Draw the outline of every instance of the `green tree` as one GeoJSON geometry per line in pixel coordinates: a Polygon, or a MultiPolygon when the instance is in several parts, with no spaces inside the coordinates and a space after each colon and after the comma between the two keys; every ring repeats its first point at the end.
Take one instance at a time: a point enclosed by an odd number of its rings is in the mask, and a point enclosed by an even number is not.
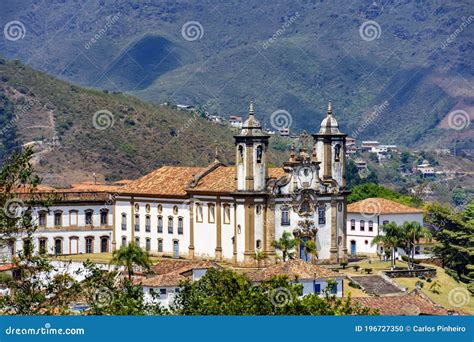
{"type": "Polygon", "coordinates": [[[348,203],[352,203],[358,201],[369,198],[376,197],[388,199],[406,205],[414,207],[418,207],[422,205],[422,201],[419,199],[412,196],[407,195],[403,195],[392,190],[384,187],[380,185],[372,183],[365,184],[359,185],[351,189],[351,193],[348,197],[348,203]]]}
{"type": "Polygon", "coordinates": [[[287,261],[287,258],[293,259],[294,257],[294,251],[293,251],[296,245],[296,240],[293,238],[291,233],[285,231],[282,235],[279,240],[276,240],[272,242],[272,246],[277,250],[281,251],[282,255],[283,261],[287,261]]]}
{"type": "Polygon", "coordinates": [[[127,245],[121,247],[113,253],[113,257],[111,263],[119,265],[125,266],[128,274],[128,278],[131,279],[133,272],[133,266],[140,266],[149,269],[150,263],[148,253],[141,248],[136,244],[137,243],[132,242],[127,245]]]}
{"type": "Polygon", "coordinates": [[[474,294],[474,221],[472,217],[474,207],[471,201],[461,213],[453,211],[448,207],[437,203],[431,203],[426,206],[425,222],[435,227],[436,231],[434,236],[436,243],[433,249],[434,254],[441,258],[444,267],[452,271],[455,276],[460,280],[468,284],[468,289],[474,294]]]}
{"type": "Polygon", "coordinates": [[[312,258],[311,256],[316,256],[318,251],[316,248],[316,243],[312,240],[308,240],[304,243],[303,250],[304,254],[307,260],[309,255],[310,256],[311,258],[311,263],[312,263],[314,258],[312,258]]]}
{"type": "Polygon", "coordinates": [[[411,267],[413,267],[413,264],[415,252],[415,247],[418,242],[423,239],[431,240],[431,234],[429,230],[421,225],[415,221],[409,222],[404,222],[400,228],[402,234],[401,241],[407,253],[410,257],[411,263],[411,267]]]}
{"type": "Polygon", "coordinates": [[[396,248],[400,246],[402,242],[403,237],[403,233],[400,227],[394,222],[390,222],[382,226],[381,229],[385,234],[380,234],[375,237],[372,241],[372,245],[377,244],[383,244],[384,248],[390,250],[391,266],[393,268],[395,264],[395,254],[396,248]]]}
{"type": "Polygon", "coordinates": [[[260,269],[261,267],[261,262],[267,259],[268,257],[266,253],[262,251],[255,251],[255,254],[252,256],[254,260],[255,260],[257,264],[257,268],[260,269]]]}
{"type": "Polygon", "coordinates": [[[194,282],[188,280],[180,284],[180,290],[175,300],[173,313],[180,315],[341,315],[364,314],[375,314],[371,310],[353,303],[350,298],[338,298],[329,290],[324,292],[322,297],[316,294],[302,296],[302,285],[290,283],[286,276],[278,276],[255,285],[243,274],[239,274],[229,270],[210,269],[202,278],[194,282]]]}

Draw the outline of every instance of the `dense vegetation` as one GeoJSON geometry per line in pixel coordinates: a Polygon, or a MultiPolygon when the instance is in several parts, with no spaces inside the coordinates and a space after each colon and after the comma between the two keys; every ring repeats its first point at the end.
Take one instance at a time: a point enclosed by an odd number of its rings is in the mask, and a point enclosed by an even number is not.
{"type": "MultiPolygon", "coordinates": [[[[0,152],[11,152],[14,146],[34,141],[38,142],[36,149],[43,152],[38,155],[37,171],[49,183],[61,183],[61,176],[70,183],[87,176],[91,179],[92,172],[111,180],[127,178],[135,178],[163,165],[205,166],[214,160],[216,144],[218,141],[219,157],[222,162],[234,163],[233,131],[226,127],[206,121],[197,113],[179,111],[170,106],[159,106],[146,103],[126,94],[95,90],[78,87],[64,82],[16,62],[0,60],[0,122],[5,133],[1,137],[0,152]],[[95,113],[106,110],[102,121],[94,120],[95,113]]],[[[283,147],[270,153],[270,162],[278,164],[285,153],[283,147]]]]}
{"type": "Polygon", "coordinates": [[[41,11],[34,11],[37,0],[21,1],[6,1],[0,14],[1,21],[20,20],[27,24],[26,37],[19,41],[0,40],[0,49],[9,58],[18,58],[38,68],[78,84],[101,87],[114,91],[129,91],[147,100],[160,101],[171,99],[174,103],[196,104],[214,101],[225,116],[244,112],[246,102],[253,98],[265,116],[268,125],[271,113],[278,109],[288,110],[293,116],[293,128],[315,130],[323,116],[328,98],[334,99],[335,114],[348,134],[354,131],[364,122],[365,116],[387,100],[388,106],[356,138],[374,138],[398,144],[419,141],[441,143],[443,135],[457,132],[437,128],[440,121],[458,102],[470,106],[473,102],[469,87],[472,78],[471,47],[468,29],[464,29],[444,50],[440,46],[465,20],[470,1],[363,1],[351,3],[327,1],[228,2],[222,1],[137,2],[128,0],[88,2],[61,1],[44,4],[41,11]],[[186,41],[181,34],[183,24],[196,19],[202,26],[202,37],[193,41],[186,41]],[[380,27],[378,40],[366,41],[359,36],[359,27],[368,20],[376,21],[380,27]],[[98,32],[101,38],[92,44],[87,44],[98,32]],[[99,33],[110,22],[104,33],[99,33]]]}

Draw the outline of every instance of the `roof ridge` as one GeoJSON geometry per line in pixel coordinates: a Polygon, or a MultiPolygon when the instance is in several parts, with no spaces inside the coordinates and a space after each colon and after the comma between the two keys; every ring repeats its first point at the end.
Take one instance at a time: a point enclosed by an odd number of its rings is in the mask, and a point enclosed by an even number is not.
{"type": "Polygon", "coordinates": [[[217,160],[212,163],[206,168],[194,176],[192,180],[188,184],[187,188],[192,188],[196,187],[199,183],[200,180],[220,167],[220,166],[227,167],[226,165],[221,162],[217,160]]]}

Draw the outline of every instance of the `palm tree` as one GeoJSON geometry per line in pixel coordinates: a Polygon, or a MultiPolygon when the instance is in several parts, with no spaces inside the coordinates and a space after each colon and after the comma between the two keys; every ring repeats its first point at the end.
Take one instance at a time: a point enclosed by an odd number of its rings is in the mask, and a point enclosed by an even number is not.
{"type": "Polygon", "coordinates": [[[119,250],[114,251],[113,256],[111,263],[123,266],[127,269],[128,274],[128,278],[131,279],[133,272],[133,266],[135,265],[144,267],[149,269],[150,265],[149,254],[141,248],[136,244],[137,243],[132,242],[125,246],[121,246],[119,250]]]}
{"type": "Polygon", "coordinates": [[[257,263],[257,268],[260,269],[260,267],[261,261],[265,260],[268,257],[265,252],[261,251],[255,251],[255,254],[252,256],[257,263]]]}
{"type": "Polygon", "coordinates": [[[396,248],[400,246],[402,241],[402,237],[403,235],[401,230],[399,226],[394,222],[389,223],[384,225],[380,229],[386,234],[376,236],[372,241],[372,245],[377,244],[383,244],[385,248],[390,248],[391,254],[390,252],[391,258],[391,268],[393,268],[395,264],[395,252],[396,248]]]}
{"type": "Polygon", "coordinates": [[[310,262],[313,263],[313,257],[312,259],[313,254],[315,257],[317,254],[317,250],[315,242],[312,240],[307,240],[303,242],[303,246],[304,255],[311,255],[311,257],[310,262]]]}
{"type": "Polygon", "coordinates": [[[410,256],[411,266],[413,266],[414,257],[415,253],[415,247],[418,242],[423,238],[427,239],[431,239],[431,235],[430,231],[426,228],[422,226],[416,221],[412,221],[410,222],[405,222],[402,226],[403,237],[405,248],[409,255],[410,256]]]}
{"type": "Polygon", "coordinates": [[[272,246],[276,249],[282,252],[282,257],[284,262],[285,262],[287,258],[293,259],[294,257],[294,252],[292,252],[296,244],[296,240],[292,238],[292,234],[288,232],[284,232],[279,240],[276,240],[272,242],[272,246]]]}

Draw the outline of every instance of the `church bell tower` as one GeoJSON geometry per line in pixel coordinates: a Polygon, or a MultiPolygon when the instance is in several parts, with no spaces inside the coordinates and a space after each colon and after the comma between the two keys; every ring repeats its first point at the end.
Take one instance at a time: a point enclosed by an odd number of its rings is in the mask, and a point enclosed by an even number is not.
{"type": "Polygon", "coordinates": [[[265,191],[266,183],[268,176],[267,156],[268,148],[269,135],[263,132],[260,123],[255,117],[253,102],[251,102],[249,110],[248,117],[245,121],[239,134],[234,136],[236,149],[236,184],[237,191],[252,192],[261,192],[265,191]]]}

